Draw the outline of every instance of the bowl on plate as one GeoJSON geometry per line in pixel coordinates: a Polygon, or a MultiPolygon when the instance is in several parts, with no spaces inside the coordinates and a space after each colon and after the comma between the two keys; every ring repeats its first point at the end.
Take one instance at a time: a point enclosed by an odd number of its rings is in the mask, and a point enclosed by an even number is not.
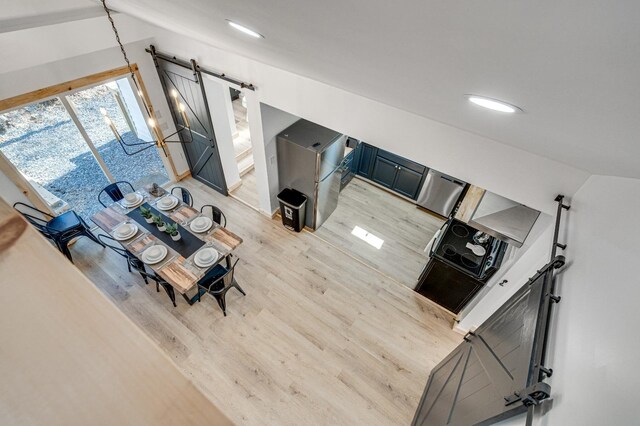
{"type": "Polygon", "coordinates": [[[202,217],[195,218],[189,225],[192,231],[199,233],[207,231],[212,225],[213,224],[211,219],[207,218],[208,217],[200,216],[202,217]]]}
{"type": "Polygon", "coordinates": [[[195,262],[197,266],[204,267],[210,266],[212,264],[218,259],[219,254],[215,249],[210,247],[207,247],[197,252],[194,258],[194,262],[195,262]]]}
{"type": "Polygon", "coordinates": [[[142,259],[144,263],[151,264],[157,263],[163,259],[166,255],[168,251],[165,246],[159,245],[153,245],[145,250],[142,255],[142,259]]]}
{"type": "Polygon", "coordinates": [[[124,199],[127,203],[132,204],[138,201],[138,194],[134,193],[129,193],[125,195],[124,194],[124,199]]]}

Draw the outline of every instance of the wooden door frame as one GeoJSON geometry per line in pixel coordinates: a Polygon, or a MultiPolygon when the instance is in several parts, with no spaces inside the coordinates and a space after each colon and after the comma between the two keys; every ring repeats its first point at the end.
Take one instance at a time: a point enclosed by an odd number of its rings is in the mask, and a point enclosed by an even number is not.
{"type": "MultiPolygon", "coordinates": [[[[12,97],[0,100],[0,113],[17,108],[43,100],[97,85],[119,77],[128,76],[130,72],[128,66],[124,66],[50,86],[12,97]]],[[[4,172],[7,176],[29,200],[35,207],[52,214],[54,213],[33,186],[9,160],[0,151],[0,171],[4,172]]],[[[155,112],[139,70],[138,64],[131,64],[144,100],[149,110],[150,115],[158,122],[155,116],[155,112]]],[[[166,157],[175,178],[179,179],[171,154],[167,149],[166,157]]],[[[160,138],[164,138],[161,128],[156,126],[155,132],[160,138]]]]}

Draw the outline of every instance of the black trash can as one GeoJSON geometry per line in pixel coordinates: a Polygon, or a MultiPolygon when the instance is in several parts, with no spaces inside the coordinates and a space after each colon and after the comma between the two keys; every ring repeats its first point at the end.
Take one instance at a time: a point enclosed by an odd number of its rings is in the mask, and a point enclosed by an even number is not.
{"type": "Polygon", "coordinates": [[[303,228],[305,224],[307,197],[302,193],[294,189],[286,188],[277,195],[280,205],[280,211],[282,218],[283,225],[287,228],[296,232],[300,232],[303,228]]]}

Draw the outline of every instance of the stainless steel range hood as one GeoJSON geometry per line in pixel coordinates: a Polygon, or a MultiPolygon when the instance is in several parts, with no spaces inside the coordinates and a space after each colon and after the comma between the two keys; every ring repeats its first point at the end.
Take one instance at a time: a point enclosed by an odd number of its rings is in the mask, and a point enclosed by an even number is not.
{"type": "Polygon", "coordinates": [[[540,212],[506,198],[490,192],[486,191],[478,205],[469,222],[470,225],[499,239],[517,247],[521,247],[540,214],[540,212]]]}

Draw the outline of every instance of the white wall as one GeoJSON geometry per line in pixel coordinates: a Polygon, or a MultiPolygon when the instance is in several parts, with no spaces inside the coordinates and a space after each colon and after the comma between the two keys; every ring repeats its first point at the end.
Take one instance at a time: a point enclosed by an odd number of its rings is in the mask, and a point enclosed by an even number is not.
{"type": "Polygon", "coordinates": [[[263,138],[265,146],[265,155],[267,159],[267,178],[270,197],[269,198],[269,205],[270,211],[276,210],[279,205],[277,198],[280,189],[279,186],[278,174],[277,151],[276,136],[285,129],[300,119],[299,117],[261,103],[260,106],[262,126],[263,138]]]}
{"type": "Polygon", "coordinates": [[[240,177],[236,161],[233,140],[233,130],[230,126],[227,104],[230,103],[229,87],[218,79],[213,79],[205,76],[204,83],[218,150],[220,157],[227,187],[232,188],[238,185],[240,181],[240,177]]]}
{"type": "MultiPolygon", "coordinates": [[[[637,367],[640,356],[640,341],[634,333],[640,316],[637,306],[640,299],[640,279],[637,271],[640,235],[637,225],[637,212],[640,207],[640,180],[593,175],[573,197],[567,217],[568,247],[566,253],[569,264],[558,277],[557,292],[563,299],[553,309],[548,366],[555,370],[550,382],[554,401],[552,408],[544,415],[538,414],[535,424],[546,425],[627,425],[638,424],[637,387],[640,382],[640,371],[637,367]]],[[[503,425],[524,425],[523,416],[503,423],[503,425]]]]}

